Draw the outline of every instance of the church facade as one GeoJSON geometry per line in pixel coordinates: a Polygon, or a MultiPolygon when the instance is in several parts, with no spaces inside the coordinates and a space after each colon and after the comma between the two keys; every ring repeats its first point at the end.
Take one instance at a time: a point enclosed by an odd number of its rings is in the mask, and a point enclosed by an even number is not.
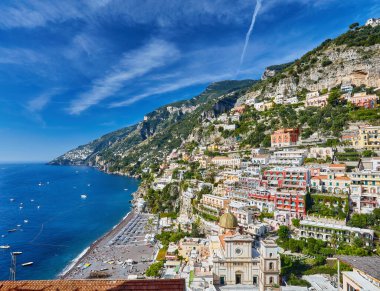
{"type": "Polygon", "coordinates": [[[220,247],[213,252],[213,270],[214,284],[219,286],[228,285],[247,285],[258,288],[261,291],[270,290],[274,291],[279,290],[280,278],[280,258],[277,249],[277,245],[272,241],[264,241],[260,243],[259,251],[253,248],[255,240],[249,235],[243,235],[236,231],[237,223],[236,218],[230,213],[225,213],[220,219],[221,234],[218,236],[220,247]]]}

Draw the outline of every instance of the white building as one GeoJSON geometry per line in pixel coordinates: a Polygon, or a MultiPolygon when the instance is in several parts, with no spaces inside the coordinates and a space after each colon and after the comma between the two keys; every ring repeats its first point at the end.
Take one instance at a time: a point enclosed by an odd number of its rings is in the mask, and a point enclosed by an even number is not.
{"type": "Polygon", "coordinates": [[[274,291],[279,291],[280,277],[280,258],[277,251],[278,247],[273,241],[265,241],[261,242],[260,252],[255,251],[253,247],[254,239],[249,235],[242,235],[236,232],[237,222],[236,218],[230,213],[225,213],[220,219],[219,223],[222,233],[213,240],[211,250],[213,266],[214,285],[231,285],[230,289],[234,285],[244,285],[253,290],[258,287],[260,291],[270,290],[268,288],[274,291]]]}
{"type": "Polygon", "coordinates": [[[301,238],[311,238],[320,239],[324,241],[330,242],[335,235],[337,240],[349,243],[351,243],[351,240],[356,237],[362,238],[367,246],[373,245],[374,231],[369,229],[363,229],[354,227],[350,227],[345,225],[339,225],[335,223],[329,223],[317,222],[309,220],[301,220],[298,235],[301,238]]]}
{"type": "Polygon", "coordinates": [[[241,159],[237,157],[232,157],[219,156],[212,158],[211,162],[216,165],[219,166],[225,166],[236,167],[240,167],[241,161],[241,159]]]}
{"type": "Polygon", "coordinates": [[[374,27],[375,26],[380,25],[380,18],[371,18],[367,20],[365,24],[366,26],[370,26],[374,27]]]}
{"type": "Polygon", "coordinates": [[[285,150],[283,151],[276,151],[271,155],[269,160],[269,164],[273,165],[294,166],[301,166],[303,163],[304,159],[306,155],[306,151],[304,150],[285,150]]]}

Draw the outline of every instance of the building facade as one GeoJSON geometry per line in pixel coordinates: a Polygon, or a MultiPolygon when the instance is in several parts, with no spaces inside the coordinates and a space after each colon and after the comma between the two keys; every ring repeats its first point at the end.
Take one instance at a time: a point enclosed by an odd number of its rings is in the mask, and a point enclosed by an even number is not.
{"type": "Polygon", "coordinates": [[[271,136],[271,146],[274,147],[282,147],[296,145],[298,141],[300,133],[299,129],[297,128],[286,128],[275,131],[271,136]]]}
{"type": "Polygon", "coordinates": [[[353,138],[352,143],[353,147],[360,149],[371,150],[377,151],[380,150],[380,126],[367,126],[359,128],[358,136],[353,138]]]}

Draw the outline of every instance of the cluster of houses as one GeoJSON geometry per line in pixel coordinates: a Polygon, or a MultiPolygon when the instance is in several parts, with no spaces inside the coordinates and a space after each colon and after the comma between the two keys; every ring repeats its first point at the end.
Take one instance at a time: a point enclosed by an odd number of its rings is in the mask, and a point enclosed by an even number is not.
{"type": "MultiPolygon", "coordinates": [[[[291,226],[297,239],[313,238],[322,240],[331,245],[341,242],[350,243],[359,237],[366,246],[374,246],[374,230],[348,226],[342,217],[324,217],[317,212],[307,212],[315,204],[322,203],[327,208],[339,208],[344,215],[349,213],[368,214],[380,206],[380,157],[361,157],[360,152],[369,151],[380,154],[380,126],[358,123],[343,132],[341,140],[346,145],[337,147],[325,146],[326,139],[316,138],[302,139],[300,128],[282,128],[271,132],[271,147],[265,148],[239,149],[236,142],[199,144],[190,153],[184,146],[174,150],[167,156],[151,186],[156,190],[161,190],[170,183],[186,181],[185,186],[180,192],[180,216],[165,222],[165,227],[174,230],[178,229],[191,230],[193,223],[198,221],[207,238],[186,237],[167,249],[163,278],[185,278],[191,290],[213,290],[213,286],[223,287],[243,285],[254,290],[294,290],[291,286],[281,287],[280,273],[281,267],[278,247],[273,239],[265,239],[269,232],[278,230],[281,225],[291,226]],[[339,154],[349,149],[360,155],[356,161],[339,160],[339,154]],[[197,162],[197,178],[185,176],[193,162],[197,162]]],[[[213,124],[218,129],[234,131],[242,113],[250,106],[258,110],[266,110],[275,104],[299,104],[298,97],[290,98],[278,95],[270,102],[253,102],[249,100],[226,113],[204,123],[203,128],[213,124]]],[[[342,97],[358,107],[374,108],[378,102],[378,95],[364,93],[354,93],[351,85],[341,86],[342,97]]],[[[309,92],[306,96],[305,107],[312,106],[322,107],[326,105],[329,93],[309,92]]]]}
{"type": "MultiPolygon", "coordinates": [[[[290,105],[294,104],[303,103],[307,107],[323,107],[327,105],[330,92],[326,89],[322,94],[320,91],[313,91],[306,93],[306,97],[305,100],[300,100],[300,98],[296,96],[289,96],[282,94],[278,94],[273,97],[271,101],[257,101],[256,98],[251,98],[246,100],[245,104],[249,106],[253,106],[256,110],[260,111],[264,111],[272,108],[275,104],[290,105]]],[[[369,94],[365,91],[353,93],[354,87],[351,85],[346,85],[342,84],[340,90],[342,92],[340,99],[352,104],[357,107],[368,108],[375,108],[380,98],[375,94],[369,94]]],[[[363,71],[359,70],[352,72],[350,79],[351,82],[355,83],[356,80],[358,84],[365,82],[367,77],[368,79],[368,74],[363,71]]]]}
{"type": "MultiPolygon", "coordinates": [[[[331,147],[300,147],[300,130],[296,128],[283,128],[272,133],[270,148],[252,148],[249,154],[237,151],[226,151],[226,155],[208,156],[203,152],[211,147],[203,147],[191,154],[182,149],[174,150],[168,157],[160,175],[152,184],[158,190],[175,181],[181,181],[187,167],[179,160],[198,161],[203,178],[212,170],[215,174],[213,183],[195,179],[186,180],[188,186],[180,195],[181,214],[175,222],[183,229],[189,228],[196,218],[201,219],[207,238],[186,238],[168,249],[165,278],[176,278],[181,270],[178,256],[186,261],[185,273],[194,275],[190,285],[201,290],[206,286],[243,284],[257,287],[270,285],[274,291],[279,283],[278,273],[280,268],[276,245],[273,241],[267,242],[262,239],[269,231],[278,229],[282,225],[291,226],[294,219],[299,219],[299,225],[293,226],[296,236],[300,239],[313,238],[320,239],[329,243],[334,239],[343,242],[351,243],[355,238],[361,238],[365,245],[373,246],[374,230],[347,226],[345,220],[307,214],[308,200],[306,196],[323,195],[342,198],[342,203],[326,206],[341,207],[342,211],[348,207],[352,212],[368,214],[380,206],[380,157],[362,158],[354,165],[336,161],[335,155],[338,149],[331,147]],[[273,267],[275,272],[261,283],[260,274],[264,272],[262,258],[267,251],[262,246],[272,248],[273,267]],[[304,162],[307,159],[325,160],[325,163],[304,162]],[[240,251],[246,256],[240,262],[240,251]],[[227,216],[228,222],[220,221],[227,216]],[[177,177],[172,176],[176,170],[177,177]],[[263,213],[267,215],[259,219],[263,213]],[[175,253],[176,257],[169,257],[175,253]]],[[[380,126],[359,126],[349,146],[361,150],[370,149],[376,151],[380,143],[380,126]]]]}

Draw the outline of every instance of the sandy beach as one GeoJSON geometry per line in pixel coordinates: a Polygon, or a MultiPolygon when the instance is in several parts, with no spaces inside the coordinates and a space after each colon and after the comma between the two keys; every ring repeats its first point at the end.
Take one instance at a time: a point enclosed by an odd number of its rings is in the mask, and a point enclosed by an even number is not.
{"type": "Polygon", "coordinates": [[[152,224],[154,218],[151,214],[131,212],[123,218],[123,220],[102,237],[96,241],[65,269],[59,277],[63,279],[73,279],[96,278],[96,276],[103,276],[110,279],[125,279],[132,275],[143,276],[147,268],[152,262],[157,251],[157,244],[146,234],[154,234],[157,226],[152,224]]]}

